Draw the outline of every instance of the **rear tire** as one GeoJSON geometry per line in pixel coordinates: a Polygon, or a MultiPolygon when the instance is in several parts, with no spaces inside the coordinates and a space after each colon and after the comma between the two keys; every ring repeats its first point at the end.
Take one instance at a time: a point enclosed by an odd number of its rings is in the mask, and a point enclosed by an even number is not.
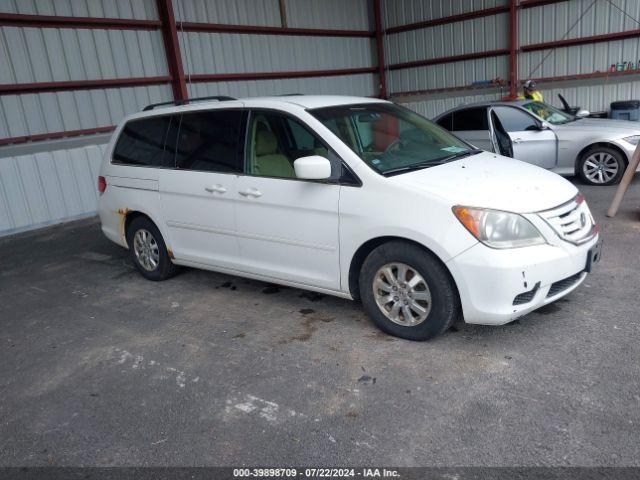
{"type": "Polygon", "coordinates": [[[126,238],[131,258],[138,271],[146,278],[153,281],[159,281],[167,279],[171,277],[177,273],[178,267],[172,263],[167,250],[166,245],[159,230],[156,226],[149,218],[140,216],[132,220],[127,229],[126,234],[126,238]]]}
{"type": "Polygon", "coordinates": [[[410,340],[423,341],[434,337],[449,329],[460,316],[460,304],[456,287],[448,271],[434,255],[418,246],[403,241],[393,241],[375,248],[364,261],[359,278],[359,288],[364,309],[375,324],[383,331],[391,335],[410,340]]]}
{"type": "Polygon", "coordinates": [[[620,152],[611,148],[602,146],[594,146],[584,153],[581,157],[578,163],[578,174],[583,182],[589,185],[604,186],[618,184],[623,176],[626,165],[625,160],[620,152]]]}

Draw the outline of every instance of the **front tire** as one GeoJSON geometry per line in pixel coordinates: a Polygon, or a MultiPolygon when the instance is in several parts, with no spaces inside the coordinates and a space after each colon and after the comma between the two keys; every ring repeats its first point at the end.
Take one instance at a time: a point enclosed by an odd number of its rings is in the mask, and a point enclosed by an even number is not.
{"type": "Polygon", "coordinates": [[[435,337],[448,329],[460,315],[459,297],[454,283],[447,270],[434,255],[415,245],[399,241],[394,241],[382,245],[373,250],[366,259],[362,267],[359,278],[360,293],[364,309],[375,324],[384,332],[404,339],[422,341],[435,337]]]}
{"type": "Polygon", "coordinates": [[[582,155],[578,163],[578,173],[583,182],[590,185],[605,186],[619,183],[624,173],[626,167],[626,163],[621,153],[609,147],[601,147],[597,146],[590,149],[582,155]]]}
{"type": "Polygon", "coordinates": [[[146,217],[137,217],[131,221],[127,229],[126,238],[131,258],[138,271],[146,278],[153,281],[159,281],[167,279],[173,276],[177,271],[178,267],[172,263],[167,250],[166,245],[158,228],[151,220],[146,217]]]}

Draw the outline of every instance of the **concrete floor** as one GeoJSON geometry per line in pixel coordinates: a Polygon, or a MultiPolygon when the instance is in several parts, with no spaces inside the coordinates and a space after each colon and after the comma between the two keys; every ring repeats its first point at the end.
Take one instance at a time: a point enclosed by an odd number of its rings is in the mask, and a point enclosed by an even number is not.
{"type": "Polygon", "coordinates": [[[165,283],[149,283],[133,270],[125,251],[105,240],[93,219],[0,240],[0,465],[374,465],[595,465],[618,466],[640,465],[640,336],[638,287],[640,224],[640,181],[636,181],[615,220],[603,217],[615,188],[582,188],[605,234],[604,258],[586,284],[561,301],[506,327],[463,326],[427,343],[408,342],[380,334],[367,319],[357,303],[203,271],[189,270],[165,283]]]}

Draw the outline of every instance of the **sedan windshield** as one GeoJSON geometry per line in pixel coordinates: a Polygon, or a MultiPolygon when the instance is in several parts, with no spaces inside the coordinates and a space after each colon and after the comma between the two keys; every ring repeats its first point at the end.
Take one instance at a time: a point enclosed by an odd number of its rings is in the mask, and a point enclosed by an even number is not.
{"type": "Polygon", "coordinates": [[[423,117],[409,110],[390,103],[367,103],[358,105],[347,105],[317,109],[309,111],[356,153],[366,163],[381,174],[393,174],[421,168],[426,168],[478,152],[474,148],[423,117]]]}
{"type": "Polygon", "coordinates": [[[555,125],[564,124],[574,121],[577,118],[555,107],[543,102],[530,102],[523,105],[524,108],[530,111],[539,117],[548,122],[555,125]]]}

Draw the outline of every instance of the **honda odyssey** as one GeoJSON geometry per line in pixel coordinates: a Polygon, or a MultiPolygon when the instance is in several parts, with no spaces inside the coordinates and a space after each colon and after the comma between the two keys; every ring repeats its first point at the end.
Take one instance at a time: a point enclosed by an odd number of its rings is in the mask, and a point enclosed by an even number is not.
{"type": "Polygon", "coordinates": [[[121,121],[107,149],[99,178],[99,212],[105,236],[129,250],[133,263],[144,277],[157,281],[171,277],[179,266],[207,269],[361,301],[370,318],[383,331],[406,339],[425,340],[446,331],[458,317],[475,324],[504,324],[568,294],[582,282],[600,256],[599,232],[584,198],[570,182],[545,169],[476,149],[418,114],[384,100],[353,97],[292,95],[279,97],[236,99],[220,97],[153,105],[121,121]]]}

